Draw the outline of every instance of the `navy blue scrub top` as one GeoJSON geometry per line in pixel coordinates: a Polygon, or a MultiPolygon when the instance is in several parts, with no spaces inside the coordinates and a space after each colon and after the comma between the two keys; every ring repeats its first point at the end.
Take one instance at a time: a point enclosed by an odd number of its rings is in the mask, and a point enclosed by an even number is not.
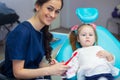
{"type": "Polygon", "coordinates": [[[12,65],[12,60],[24,60],[25,62],[24,68],[34,69],[39,67],[39,63],[40,63],[42,59],[45,54],[43,40],[43,35],[42,31],[36,31],[33,27],[29,22],[26,21],[22,23],[17,26],[13,31],[9,33],[7,40],[5,53],[5,63],[3,67],[4,67],[3,71],[3,75],[4,74],[8,77],[15,77],[13,76],[12,65]]]}

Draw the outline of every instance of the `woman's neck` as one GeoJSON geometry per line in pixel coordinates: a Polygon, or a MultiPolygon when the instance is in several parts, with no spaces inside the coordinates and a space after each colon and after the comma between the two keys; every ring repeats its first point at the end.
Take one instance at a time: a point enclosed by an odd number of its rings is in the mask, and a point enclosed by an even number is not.
{"type": "Polygon", "coordinates": [[[43,25],[42,25],[37,17],[34,16],[32,17],[29,19],[28,18],[28,22],[30,22],[35,30],[39,31],[45,26],[43,25]]]}

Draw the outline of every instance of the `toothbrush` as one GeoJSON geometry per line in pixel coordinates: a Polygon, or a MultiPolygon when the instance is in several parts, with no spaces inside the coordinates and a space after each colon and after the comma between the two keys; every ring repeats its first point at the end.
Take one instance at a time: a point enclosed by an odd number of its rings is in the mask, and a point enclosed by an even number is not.
{"type": "Polygon", "coordinates": [[[73,55],[65,64],[66,65],[79,53],[77,52],[76,51],[73,55]]]}

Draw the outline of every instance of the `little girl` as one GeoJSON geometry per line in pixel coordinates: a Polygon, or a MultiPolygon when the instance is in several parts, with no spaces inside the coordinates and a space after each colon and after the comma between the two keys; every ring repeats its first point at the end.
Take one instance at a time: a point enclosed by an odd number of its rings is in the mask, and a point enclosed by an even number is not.
{"type": "Polygon", "coordinates": [[[73,55],[77,53],[77,55],[72,58],[72,60],[67,64],[72,67],[66,72],[67,78],[71,78],[76,75],[77,72],[77,80],[114,80],[114,79],[113,75],[114,76],[118,75],[119,71],[119,69],[117,69],[117,68],[113,66],[114,61],[112,56],[109,52],[106,51],[101,47],[97,45],[97,36],[95,28],[95,25],[89,24],[84,24],[80,26],[79,26],[76,31],[71,32],[70,36],[70,40],[72,47],[73,50],[75,50],[73,54],[73,55]],[[79,44],[80,47],[81,45],[81,48],[76,49],[76,40],[79,44]],[[77,37],[74,36],[78,35],[77,36],[77,37]]]}

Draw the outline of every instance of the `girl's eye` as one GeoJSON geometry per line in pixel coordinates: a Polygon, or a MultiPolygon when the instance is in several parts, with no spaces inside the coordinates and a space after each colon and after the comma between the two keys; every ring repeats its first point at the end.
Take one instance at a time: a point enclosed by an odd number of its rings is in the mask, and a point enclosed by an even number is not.
{"type": "Polygon", "coordinates": [[[87,36],[85,34],[81,34],[83,36],[87,36]]]}
{"type": "Polygon", "coordinates": [[[93,34],[89,34],[89,36],[93,36],[93,34]]]}

